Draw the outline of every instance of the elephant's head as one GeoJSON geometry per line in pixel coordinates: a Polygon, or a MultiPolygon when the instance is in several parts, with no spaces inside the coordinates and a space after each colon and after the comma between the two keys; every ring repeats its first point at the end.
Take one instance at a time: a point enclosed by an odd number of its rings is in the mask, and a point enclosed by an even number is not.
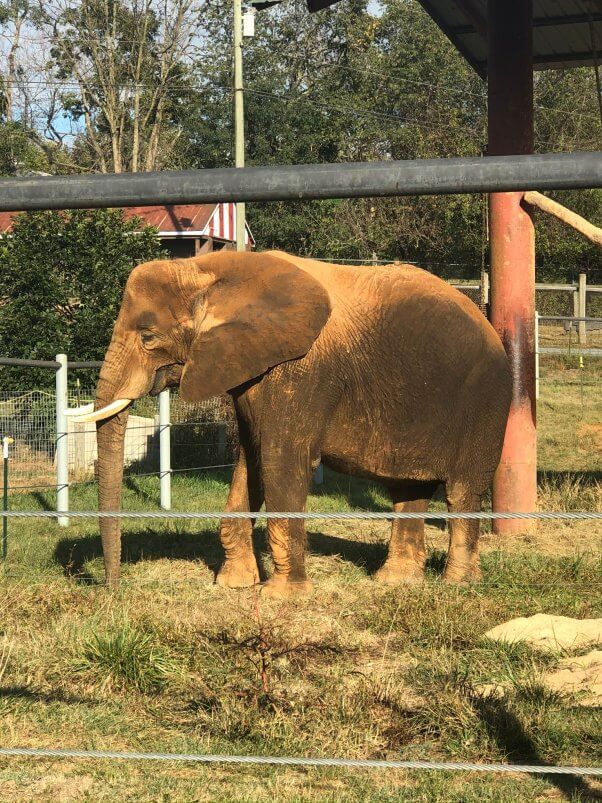
{"type": "MultiPolygon", "coordinates": [[[[327,294],[321,284],[303,270],[272,254],[221,252],[187,260],[160,261],[144,264],[134,269],[127,282],[121,307],[100,373],[94,411],[80,416],[79,420],[97,421],[99,506],[104,511],[119,510],[123,467],[124,436],[129,407],[133,400],[147,394],[156,395],[167,386],[179,384],[182,397],[188,402],[197,402],[221,394],[262,375],[271,367],[306,354],[328,318],[330,307],[327,294]]],[[[107,581],[112,587],[118,583],[120,559],[120,520],[105,518],[100,523],[107,581]]]]}

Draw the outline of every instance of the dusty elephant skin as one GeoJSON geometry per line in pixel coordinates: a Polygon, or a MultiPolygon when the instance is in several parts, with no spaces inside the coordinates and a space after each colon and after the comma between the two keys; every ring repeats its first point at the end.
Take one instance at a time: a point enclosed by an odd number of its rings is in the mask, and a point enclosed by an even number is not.
{"type": "MultiPolygon", "coordinates": [[[[227,504],[228,511],[258,511],[264,502],[268,511],[304,511],[312,470],[319,460],[339,471],[376,480],[389,489],[395,511],[424,511],[437,484],[444,482],[450,511],[477,511],[499,461],[511,393],[510,370],[500,339],[472,302],[441,280],[417,268],[400,265],[376,268],[337,266],[275,252],[245,253],[220,252],[191,259],[148,263],[135,268],[129,279],[97,387],[96,411],[118,400],[132,400],[179,383],[183,399],[196,402],[228,391],[235,400],[241,448],[227,504]]],[[[302,521],[268,521],[268,536],[276,570],[262,589],[269,596],[286,596],[311,589],[305,570],[305,527],[302,521]]],[[[98,422],[98,477],[100,510],[119,510],[123,464],[123,442],[128,407],[98,422]]],[[[375,579],[386,583],[415,582],[423,576],[425,558],[423,521],[397,521],[393,524],[388,558],[375,579]]],[[[251,541],[252,522],[223,520],[220,532],[226,558],[216,580],[222,586],[236,587],[256,584],[259,576],[251,541]]],[[[478,522],[453,521],[445,579],[462,582],[479,577],[478,522]]],[[[120,522],[104,519],[100,523],[108,585],[116,586],[120,574],[120,522]]]]}

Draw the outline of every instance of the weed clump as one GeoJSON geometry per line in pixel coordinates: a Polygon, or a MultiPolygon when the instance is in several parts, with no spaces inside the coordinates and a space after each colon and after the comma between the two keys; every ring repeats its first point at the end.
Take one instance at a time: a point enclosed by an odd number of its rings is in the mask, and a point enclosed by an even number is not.
{"type": "Polygon", "coordinates": [[[93,632],[84,639],[74,667],[76,671],[84,673],[105,692],[135,690],[144,693],[157,693],[163,690],[169,682],[178,673],[178,663],[157,641],[153,633],[141,630],[126,621],[103,632],[93,632]]]}

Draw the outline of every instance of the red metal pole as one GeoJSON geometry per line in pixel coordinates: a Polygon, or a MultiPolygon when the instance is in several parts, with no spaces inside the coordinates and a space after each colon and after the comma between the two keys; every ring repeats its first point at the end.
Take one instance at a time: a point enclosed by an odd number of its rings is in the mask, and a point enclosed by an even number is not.
{"type": "MultiPolygon", "coordinates": [[[[535,260],[533,223],[529,214],[521,204],[522,192],[490,194],[491,288],[491,317],[510,358],[513,375],[513,396],[501,461],[493,484],[493,507],[495,511],[530,512],[535,510],[537,501],[536,449],[535,354],[534,329],[535,299],[535,260]]],[[[533,79],[532,0],[488,0],[488,154],[495,155],[528,154],[533,152],[533,79]]],[[[496,521],[493,529],[498,533],[524,532],[535,528],[535,521],[496,521]]]]}

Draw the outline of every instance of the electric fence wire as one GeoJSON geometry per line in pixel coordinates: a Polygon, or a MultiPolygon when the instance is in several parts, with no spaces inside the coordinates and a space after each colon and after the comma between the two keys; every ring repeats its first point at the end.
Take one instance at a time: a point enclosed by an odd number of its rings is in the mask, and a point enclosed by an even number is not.
{"type": "Polygon", "coordinates": [[[118,751],[83,750],[39,748],[16,748],[0,748],[0,757],[68,758],[152,761],[167,761],[212,764],[274,765],[287,766],[359,768],[424,770],[461,771],[505,773],[521,773],[551,775],[602,776],[602,768],[594,767],[531,765],[492,763],[448,762],[400,760],[392,760],[267,756],[224,755],[118,751]]]}

